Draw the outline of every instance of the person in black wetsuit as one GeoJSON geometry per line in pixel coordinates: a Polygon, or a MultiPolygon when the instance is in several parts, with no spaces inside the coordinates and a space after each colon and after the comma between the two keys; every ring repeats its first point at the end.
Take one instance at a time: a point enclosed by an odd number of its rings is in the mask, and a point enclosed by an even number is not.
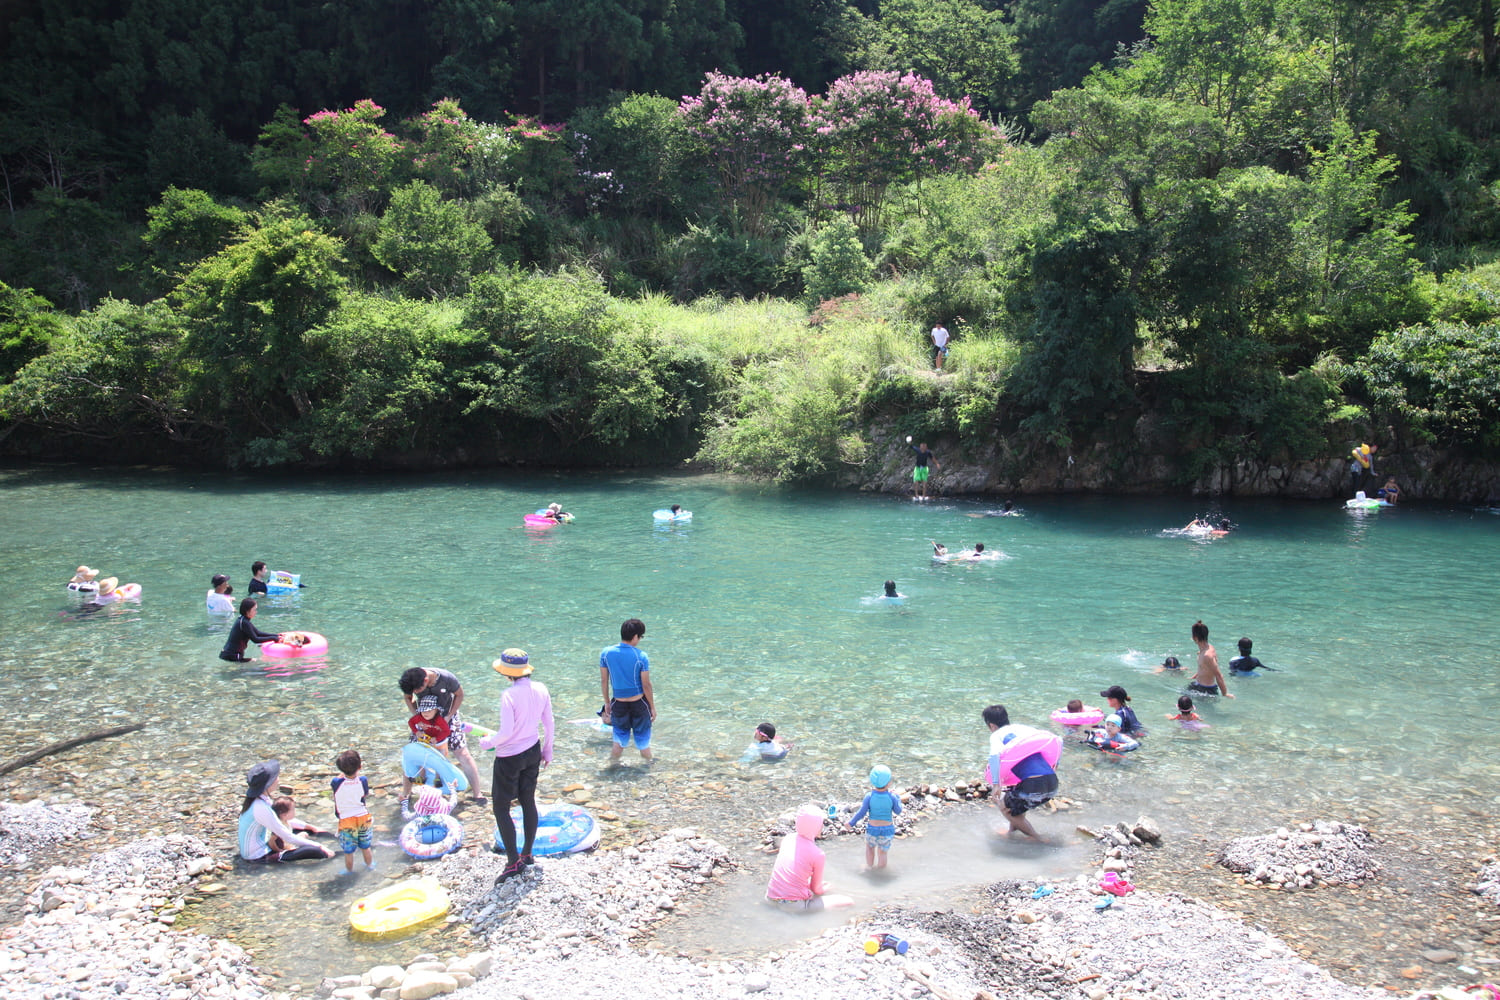
{"type": "Polygon", "coordinates": [[[252,565],[252,574],[249,586],[249,592],[252,596],[257,593],[264,594],[268,592],[266,583],[267,567],[263,561],[255,561],[252,565]]]}
{"type": "Polygon", "coordinates": [[[254,598],[246,597],[240,603],[239,609],[240,615],[233,624],[225,645],[219,655],[220,659],[231,662],[248,662],[250,658],[244,655],[250,641],[259,644],[274,641],[286,641],[287,633],[274,634],[263,632],[252,623],[257,610],[257,603],[254,598]]]}
{"type": "Polygon", "coordinates": [[[1231,674],[1242,675],[1252,675],[1256,669],[1264,666],[1256,657],[1251,654],[1252,646],[1252,640],[1248,637],[1242,637],[1238,642],[1239,656],[1231,659],[1229,665],[1231,674]]]}

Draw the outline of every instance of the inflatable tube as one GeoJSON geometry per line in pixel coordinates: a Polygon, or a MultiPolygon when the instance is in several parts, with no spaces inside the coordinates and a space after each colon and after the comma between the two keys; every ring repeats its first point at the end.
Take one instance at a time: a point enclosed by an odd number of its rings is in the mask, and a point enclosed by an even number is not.
{"type": "Polygon", "coordinates": [[[1107,753],[1121,754],[1139,749],[1139,741],[1131,740],[1122,740],[1117,737],[1111,737],[1101,731],[1096,731],[1089,734],[1085,742],[1089,745],[1107,753]]]}
{"type": "Polygon", "coordinates": [[[1085,706],[1081,712],[1069,712],[1064,709],[1055,710],[1051,714],[1051,720],[1065,726],[1088,726],[1097,725],[1102,722],[1104,715],[1103,711],[1098,708],[1085,706]]]}
{"type": "Polygon", "coordinates": [[[398,838],[398,845],[410,856],[419,860],[431,860],[455,851],[463,844],[463,825],[451,815],[438,813],[419,816],[406,824],[402,829],[398,838]]]}
{"type": "Polygon", "coordinates": [[[1383,500],[1359,497],[1354,499],[1346,500],[1345,505],[1345,509],[1376,509],[1393,506],[1383,500]]]}
{"type": "Polygon", "coordinates": [[[691,511],[680,511],[674,514],[670,509],[660,509],[653,512],[653,519],[660,521],[688,521],[692,519],[693,515],[691,511]]]}
{"type": "MultiPolygon", "coordinates": [[[[599,843],[601,832],[598,824],[590,813],[580,807],[559,803],[541,810],[536,838],[533,845],[533,854],[539,856],[566,854],[590,850],[599,843]]],[[[522,818],[518,805],[510,811],[519,836],[522,818]]],[[[497,828],[494,839],[497,849],[504,850],[497,828]]]]}
{"type": "Polygon", "coordinates": [[[528,514],[523,517],[524,524],[531,527],[551,527],[563,523],[551,518],[532,514],[528,514]]]}
{"type": "Polygon", "coordinates": [[[93,582],[70,582],[66,585],[68,590],[77,593],[92,594],[97,592],[97,583],[93,582]]]}
{"type": "Polygon", "coordinates": [[[279,642],[269,642],[261,645],[262,656],[272,658],[287,658],[319,655],[328,652],[328,640],[316,632],[296,632],[305,639],[302,645],[279,642]]]}
{"type": "Polygon", "coordinates": [[[445,888],[435,879],[428,877],[407,880],[382,888],[354,902],[349,909],[349,924],[355,931],[370,935],[387,934],[413,927],[445,916],[451,907],[451,901],[445,888]]]}
{"type": "Polygon", "coordinates": [[[1058,735],[1021,725],[1011,725],[1012,732],[997,757],[992,755],[986,769],[986,780],[993,785],[1014,786],[1022,780],[1013,773],[1012,768],[1023,760],[1039,752],[1050,767],[1055,767],[1061,754],[1062,742],[1058,735]]]}
{"type": "Polygon", "coordinates": [[[270,571],[266,582],[267,596],[281,595],[295,593],[300,589],[300,574],[293,574],[282,571],[270,571]]]}
{"type": "Polygon", "coordinates": [[[406,777],[414,779],[424,770],[440,779],[446,787],[464,791],[468,789],[468,780],[453,763],[432,746],[416,742],[409,742],[403,747],[402,754],[403,773],[406,777]]]}
{"type": "Polygon", "coordinates": [[[574,519],[574,515],[568,512],[560,512],[556,518],[548,517],[549,512],[547,508],[536,510],[534,516],[545,517],[549,520],[554,520],[561,523],[566,523],[570,522],[574,519]]]}

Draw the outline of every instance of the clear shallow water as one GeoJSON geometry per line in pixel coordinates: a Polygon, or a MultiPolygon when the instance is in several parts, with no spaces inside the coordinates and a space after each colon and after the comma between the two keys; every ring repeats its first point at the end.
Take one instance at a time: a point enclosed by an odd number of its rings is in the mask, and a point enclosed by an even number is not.
{"type": "MultiPolygon", "coordinates": [[[[1163,533],[1206,511],[1189,499],[1030,498],[1021,518],[979,517],[994,501],[913,503],[886,497],[775,491],[708,476],[466,476],[322,479],[28,469],[0,471],[0,680],[15,752],[121,721],[150,720],[149,735],[76,752],[99,767],[80,795],[166,773],[189,774],[206,794],[237,805],[244,769],[266,755],[325,762],[351,744],[365,753],[373,783],[392,779],[406,715],[394,680],[406,666],[446,666],[466,683],[468,718],[488,723],[505,683],[488,665],[507,645],[528,648],[563,720],[590,716],[599,706],[597,656],[627,616],[644,619],[659,707],[656,769],[600,775],[606,745],[579,726],[562,726],[544,793],[578,781],[624,816],[669,825],[682,789],[721,784],[698,801],[717,835],[757,840],[765,821],[807,797],[857,799],[872,761],[889,763],[899,783],[977,776],[986,740],[978,709],[1002,701],[1018,721],[1043,724],[1052,708],[1120,682],[1153,732],[1145,750],[1116,763],[1070,746],[1061,766],[1064,793],[1095,802],[1092,819],[1129,819],[1145,808],[1182,831],[1216,821],[1258,831],[1269,814],[1339,814],[1373,799],[1396,802],[1475,789],[1492,798],[1500,766],[1474,739],[1500,706],[1493,652],[1500,644],[1500,517],[1421,505],[1359,514],[1325,504],[1226,502],[1218,510],[1238,524],[1230,537],[1206,542],[1163,533]],[[202,608],[210,574],[227,571],[242,596],[254,558],[303,575],[308,590],[264,603],[257,624],[270,631],[305,627],[330,637],[330,652],[291,671],[217,660],[227,622],[212,622],[202,608]],[[1211,729],[1187,734],[1164,722],[1184,679],[1151,672],[1168,652],[1191,664],[1190,623],[1202,617],[1226,665],[1242,633],[1276,672],[1230,684],[1238,699],[1199,705],[1211,729]],[[80,617],[63,584],[81,561],[144,587],[143,600],[80,617]],[[745,767],[736,760],[759,721],[772,720],[797,747],[783,765],[745,767]],[[980,541],[1008,557],[974,564],[935,564],[930,539],[956,549],[980,541]],[[574,525],[523,529],[521,516],[554,499],[579,516],[574,525]],[[677,501],[696,514],[686,525],[657,525],[650,512],[677,501]],[[888,577],[908,596],[897,605],[873,599],[888,577]]],[[[304,906],[335,934],[343,918],[305,888],[329,872],[259,878],[255,895],[279,906],[304,906]]],[[[327,820],[326,806],[303,795],[305,818],[327,820]]],[[[1047,820],[1060,833],[1075,819],[1047,820]]]]}

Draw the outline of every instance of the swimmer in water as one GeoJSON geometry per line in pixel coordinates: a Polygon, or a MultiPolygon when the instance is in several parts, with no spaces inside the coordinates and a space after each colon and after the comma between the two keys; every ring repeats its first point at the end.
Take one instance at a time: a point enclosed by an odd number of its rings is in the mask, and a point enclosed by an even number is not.
{"type": "Polygon", "coordinates": [[[1240,655],[1230,660],[1229,665],[1231,674],[1235,675],[1254,676],[1254,671],[1258,668],[1264,667],[1264,664],[1251,654],[1252,646],[1252,640],[1248,637],[1242,637],[1237,643],[1240,655]]]}
{"type": "Polygon", "coordinates": [[[906,596],[897,592],[896,585],[894,580],[887,580],[884,584],[884,592],[883,597],[893,599],[902,598],[906,596]]]}
{"type": "Polygon", "coordinates": [[[1155,673],[1180,670],[1181,666],[1180,662],[1177,657],[1168,654],[1160,666],[1155,669],[1155,673]]]}
{"type": "Polygon", "coordinates": [[[1140,747],[1139,741],[1122,732],[1122,720],[1118,714],[1109,714],[1103,721],[1102,728],[1089,731],[1085,742],[1105,752],[1120,753],[1132,751],[1140,747]]]}
{"type": "Polygon", "coordinates": [[[1106,698],[1112,713],[1120,718],[1122,731],[1127,735],[1132,736],[1144,735],[1145,729],[1129,704],[1130,696],[1121,685],[1114,685],[1101,691],[1100,696],[1106,698]]]}
{"type": "Polygon", "coordinates": [[[1215,649],[1208,641],[1209,631],[1206,625],[1200,619],[1191,627],[1191,634],[1199,649],[1197,671],[1188,685],[1188,692],[1211,695],[1222,695],[1227,698],[1235,697],[1228,690],[1220,669],[1215,649]]]}
{"type": "Polygon", "coordinates": [[[1183,695],[1178,698],[1177,703],[1178,710],[1177,714],[1168,715],[1167,719],[1172,721],[1187,722],[1201,722],[1201,719],[1194,710],[1194,704],[1190,696],[1183,695]]]}
{"type": "Polygon", "coordinates": [[[942,544],[935,541],[932,541],[935,557],[941,558],[947,556],[948,553],[946,547],[942,544]]]}

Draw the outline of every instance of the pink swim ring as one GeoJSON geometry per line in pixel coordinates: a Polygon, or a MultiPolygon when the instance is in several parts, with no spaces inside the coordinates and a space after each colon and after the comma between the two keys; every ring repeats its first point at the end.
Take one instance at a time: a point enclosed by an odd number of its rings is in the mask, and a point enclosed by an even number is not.
{"type": "Polygon", "coordinates": [[[304,640],[300,645],[288,642],[269,642],[261,645],[262,656],[273,658],[285,658],[313,656],[328,652],[328,640],[319,633],[302,631],[286,634],[301,636],[304,640]]]}
{"type": "Polygon", "coordinates": [[[1085,706],[1081,712],[1070,712],[1065,709],[1057,709],[1050,714],[1052,721],[1065,726],[1091,726],[1100,724],[1105,716],[1103,710],[1095,707],[1085,706]]]}

